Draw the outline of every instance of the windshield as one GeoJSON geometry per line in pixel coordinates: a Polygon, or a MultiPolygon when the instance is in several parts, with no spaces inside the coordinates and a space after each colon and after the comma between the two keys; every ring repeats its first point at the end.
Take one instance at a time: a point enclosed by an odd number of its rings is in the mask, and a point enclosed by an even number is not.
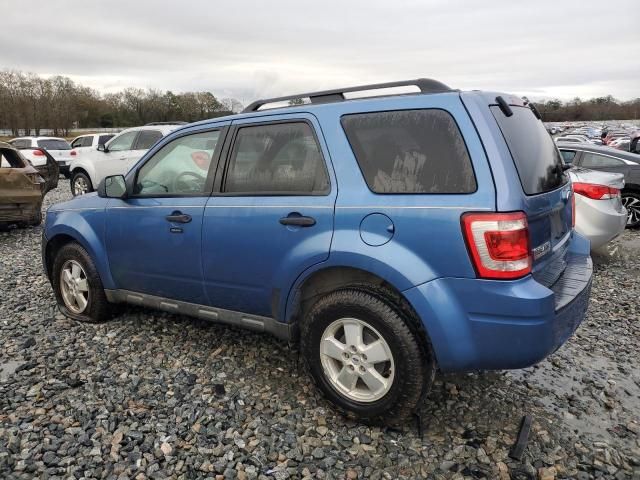
{"type": "Polygon", "coordinates": [[[60,139],[43,139],[37,141],[38,146],[47,150],[70,150],[71,148],[69,144],[65,141],[60,139]]]}
{"type": "Polygon", "coordinates": [[[563,171],[563,160],[556,146],[541,121],[537,119],[529,107],[510,106],[514,114],[508,118],[497,106],[492,106],[491,110],[502,132],[515,164],[523,189],[527,195],[534,195],[554,190],[567,182],[568,178],[563,171]]]}

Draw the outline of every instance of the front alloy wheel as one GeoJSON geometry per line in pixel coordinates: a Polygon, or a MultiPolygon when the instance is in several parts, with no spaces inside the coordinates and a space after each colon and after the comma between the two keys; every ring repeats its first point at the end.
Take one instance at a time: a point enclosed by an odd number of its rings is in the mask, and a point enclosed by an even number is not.
{"type": "Polygon", "coordinates": [[[65,306],[73,313],[80,314],[86,310],[89,300],[89,288],[86,273],[80,264],[74,260],[67,260],[63,265],[60,274],[60,289],[65,306]]]}
{"type": "Polygon", "coordinates": [[[73,196],[83,195],[92,191],[91,183],[89,179],[85,174],[81,173],[77,173],[72,177],[71,182],[71,189],[73,196]]]}

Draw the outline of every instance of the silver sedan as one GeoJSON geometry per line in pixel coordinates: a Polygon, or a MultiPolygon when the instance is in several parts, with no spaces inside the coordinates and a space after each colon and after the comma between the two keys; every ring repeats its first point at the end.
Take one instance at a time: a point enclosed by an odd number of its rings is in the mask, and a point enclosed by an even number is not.
{"type": "Polygon", "coordinates": [[[569,172],[573,185],[575,196],[575,206],[576,214],[575,229],[591,241],[591,250],[598,249],[617,237],[624,231],[627,220],[627,212],[622,204],[620,191],[624,188],[624,174],[590,170],[578,167],[572,167],[569,172]]]}

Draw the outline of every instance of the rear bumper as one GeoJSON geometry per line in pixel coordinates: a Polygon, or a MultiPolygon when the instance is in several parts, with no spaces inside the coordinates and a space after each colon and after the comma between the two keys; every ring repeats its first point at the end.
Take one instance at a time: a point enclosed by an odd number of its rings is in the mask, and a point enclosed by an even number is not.
{"type": "Polygon", "coordinates": [[[549,289],[530,276],[514,281],[502,281],[456,278],[441,278],[405,291],[405,295],[422,319],[431,340],[439,366],[444,371],[458,371],[525,368],[541,361],[560,347],[576,330],[586,315],[590,293],[592,277],[592,264],[589,254],[589,241],[574,233],[566,260],[568,265],[560,277],[549,289]]]}
{"type": "Polygon", "coordinates": [[[592,200],[576,194],[576,231],[590,240],[592,250],[601,247],[617,237],[623,232],[626,226],[627,216],[626,210],[622,207],[618,211],[613,200],[592,200]]]}

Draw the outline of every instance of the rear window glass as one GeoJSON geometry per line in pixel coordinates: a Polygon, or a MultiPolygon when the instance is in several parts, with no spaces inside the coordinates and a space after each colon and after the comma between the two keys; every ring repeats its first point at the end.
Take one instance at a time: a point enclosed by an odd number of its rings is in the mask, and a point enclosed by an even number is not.
{"type": "Polygon", "coordinates": [[[502,132],[515,164],[524,191],[528,196],[554,190],[567,182],[568,178],[562,170],[563,160],[558,150],[541,121],[537,119],[528,107],[522,107],[512,106],[513,115],[509,117],[505,116],[498,106],[492,106],[491,110],[502,132]]]}
{"type": "Polygon", "coordinates": [[[69,144],[65,140],[49,139],[43,139],[37,141],[38,147],[43,148],[47,150],[70,150],[71,148],[69,144]]]}
{"type": "Polygon", "coordinates": [[[465,143],[455,121],[448,112],[437,109],[426,109],[367,113],[347,115],[340,120],[366,182],[371,191],[382,194],[428,194],[471,193],[476,190],[476,181],[471,162],[465,143]]]}

